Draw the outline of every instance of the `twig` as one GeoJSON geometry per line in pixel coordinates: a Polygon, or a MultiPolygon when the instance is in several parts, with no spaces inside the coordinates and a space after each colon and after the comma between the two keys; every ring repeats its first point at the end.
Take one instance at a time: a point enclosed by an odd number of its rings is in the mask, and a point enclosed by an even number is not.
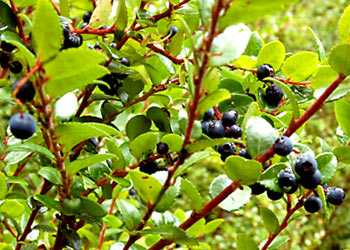
{"type": "MultiPolygon", "coordinates": [[[[107,228],[107,225],[105,224],[102,229],[101,232],[99,239],[99,241],[97,249],[100,250],[101,250],[103,242],[105,232],[107,228]]],[[[111,215],[113,213],[114,207],[115,206],[117,197],[115,197],[112,201],[108,214],[111,215]]]]}
{"type": "Polygon", "coordinates": [[[18,10],[17,6],[13,3],[13,0],[10,0],[10,3],[11,7],[15,13],[17,19],[17,23],[20,37],[21,37],[24,42],[24,44],[27,46],[28,45],[26,37],[24,32],[23,25],[22,21],[18,15],[18,10]]]}

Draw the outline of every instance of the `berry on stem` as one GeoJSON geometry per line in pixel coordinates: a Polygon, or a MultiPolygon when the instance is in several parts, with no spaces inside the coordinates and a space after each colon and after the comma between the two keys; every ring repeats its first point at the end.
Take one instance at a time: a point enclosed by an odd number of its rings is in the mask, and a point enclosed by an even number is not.
{"type": "Polygon", "coordinates": [[[263,64],[259,66],[257,70],[257,78],[260,80],[262,80],[267,77],[273,77],[274,75],[274,70],[272,66],[268,64],[263,64]]]}
{"type": "Polygon", "coordinates": [[[281,199],[283,197],[283,193],[277,192],[271,190],[267,190],[267,194],[268,198],[274,201],[281,199]]]}
{"type": "Polygon", "coordinates": [[[286,170],[281,170],[278,176],[278,183],[281,188],[286,188],[294,186],[296,183],[296,177],[294,173],[289,169],[284,169],[286,170]]]}
{"type": "Polygon", "coordinates": [[[228,143],[223,144],[218,147],[218,151],[221,155],[222,162],[223,161],[225,161],[227,157],[232,156],[230,155],[234,155],[235,149],[235,144],[230,142],[228,143]]]}
{"type": "Polygon", "coordinates": [[[234,110],[231,110],[224,112],[222,116],[222,123],[225,127],[227,126],[229,127],[233,125],[237,122],[238,117],[238,113],[234,110]]]}
{"type": "Polygon", "coordinates": [[[22,64],[18,61],[12,61],[14,62],[10,63],[10,71],[15,74],[16,74],[20,73],[23,69],[23,68],[22,64]]]}
{"type": "Polygon", "coordinates": [[[211,119],[212,119],[212,118],[215,114],[215,112],[213,108],[211,108],[204,113],[203,121],[207,121],[211,119]]]}
{"type": "Polygon", "coordinates": [[[293,143],[289,137],[285,136],[281,136],[275,141],[274,148],[275,153],[281,156],[286,156],[292,152],[293,148],[293,143]]]}
{"type": "Polygon", "coordinates": [[[251,193],[254,195],[258,195],[264,193],[266,190],[265,186],[261,185],[261,184],[257,182],[254,184],[249,186],[251,189],[251,193]]]}
{"type": "Polygon", "coordinates": [[[36,129],[36,122],[34,118],[29,114],[23,113],[16,113],[16,114],[12,116],[9,122],[9,126],[12,133],[16,138],[21,139],[27,139],[29,138],[35,133],[36,129]]]}
{"type": "Polygon", "coordinates": [[[265,99],[266,103],[272,106],[276,106],[279,104],[283,97],[283,91],[281,87],[279,85],[275,84],[271,84],[266,90],[265,95],[265,99]]]}
{"type": "Polygon", "coordinates": [[[252,158],[249,153],[248,153],[246,148],[242,148],[242,150],[241,148],[238,154],[238,155],[243,157],[247,159],[252,159],[252,158]]]}
{"type": "Polygon", "coordinates": [[[123,56],[120,60],[120,63],[128,67],[131,65],[129,59],[124,57],[123,56]]]}
{"type": "Polygon", "coordinates": [[[228,133],[229,136],[234,138],[237,139],[241,137],[242,135],[242,128],[240,126],[236,125],[232,125],[229,130],[228,133]]]}
{"type": "Polygon", "coordinates": [[[301,177],[307,176],[311,176],[316,172],[317,168],[317,164],[316,160],[310,155],[308,154],[303,154],[297,158],[294,166],[295,172],[301,177]]]}
{"type": "MultiPolygon", "coordinates": [[[[23,103],[32,101],[35,95],[35,89],[32,82],[30,81],[28,81],[22,85],[16,95],[16,98],[20,100],[23,103]]],[[[12,92],[15,90],[20,80],[17,80],[12,86],[12,92]]]]}
{"type": "Polygon", "coordinates": [[[221,138],[225,136],[225,129],[221,121],[215,120],[211,121],[210,120],[208,127],[208,136],[212,138],[221,138]]]}
{"type": "Polygon", "coordinates": [[[314,195],[311,195],[305,200],[304,205],[305,210],[310,213],[314,213],[318,211],[319,211],[322,206],[322,200],[318,197],[314,195]]]}
{"type": "Polygon", "coordinates": [[[322,179],[322,175],[320,171],[318,170],[316,170],[316,171],[313,175],[309,176],[302,176],[300,179],[300,184],[305,188],[310,189],[314,189],[320,184],[321,184],[322,179]]]}
{"type": "Polygon", "coordinates": [[[167,154],[169,149],[168,145],[165,143],[159,142],[156,147],[157,153],[160,154],[167,154]]]}
{"type": "Polygon", "coordinates": [[[2,41],[1,44],[1,49],[7,52],[11,52],[17,47],[13,45],[4,41],[2,41]]]}
{"type": "Polygon", "coordinates": [[[85,23],[89,23],[91,18],[92,14],[91,12],[86,12],[85,14],[84,12],[83,18],[82,18],[85,23]]]}
{"type": "Polygon", "coordinates": [[[177,31],[178,33],[178,28],[175,26],[171,26],[169,29],[168,34],[167,32],[167,36],[169,36],[169,39],[176,35],[177,31]]]}
{"type": "Polygon", "coordinates": [[[336,187],[331,187],[328,189],[327,196],[327,201],[331,204],[335,205],[339,205],[342,204],[345,198],[345,193],[343,189],[336,187]]]}
{"type": "Polygon", "coordinates": [[[158,163],[154,161],[150,162],[148,162],[146,163],[142,162],[140,165],[140,171],[148,174],[152,174],[158,171],[159,170],[158,165],[158,163]]]}

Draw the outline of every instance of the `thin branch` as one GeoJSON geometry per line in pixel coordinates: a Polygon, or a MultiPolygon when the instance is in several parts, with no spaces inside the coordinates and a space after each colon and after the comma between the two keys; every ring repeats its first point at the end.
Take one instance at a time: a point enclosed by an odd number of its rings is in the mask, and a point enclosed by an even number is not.
{"type": "Polygon", "coordinates": [[[21,37],[24,42],[24,44],[27,46],[28,45],[26,37],[24,32],[22,20],[20,18],[18,14],[18,10],[17,6],[13,3],[13,0],[10,0],[10,3],[11,7],[15,13],[17,19],[17,23],[20,37],[21,37]]]}
{"type": "Polygon", "coordinates": [[[2,221],[2,222],[7,230],[17,239],[18,236],[17,235],[15,231],[15,230],[12,229],[10,225],[9,225],[5,219],[2,221]]]}
{"type": "MultiPolygon", "coordinates": [[[[102,229],[101,232],[99,239],[98,247],[96,248],[99,250],[101,250],[104,238],[104,235],[107,228],[107,224],[105,224],[102,229]]],[[[113,213],[114,207],[115,206],[117,197],[115,197],[112,201],[108,214],[111,215],[113,213]]]]}
{"type": "MultiPolygon", "coordinates": [[[[345,80],[346,76],[340,74],[329,86],[323,93],[305,112],[297,121],[292,120],[290,124],[288,129],[285,131],[283,135],[288,136],[290,136],[298,129],[309,119],[319,110],[320,110],[327,99],[344,80],[345,80]]],[[[265,162],[273,156],[275,152],[274,151],[273,146],[271,146],[261,157],[257,159],[259,161],[263,163],[265,162]]]]}

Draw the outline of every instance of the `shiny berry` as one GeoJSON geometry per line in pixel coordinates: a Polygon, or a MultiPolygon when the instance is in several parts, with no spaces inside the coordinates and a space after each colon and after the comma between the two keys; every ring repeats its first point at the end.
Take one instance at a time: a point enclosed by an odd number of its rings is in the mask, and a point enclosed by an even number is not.
{"type": "Polygon", "coordinates": [[[281,170],[278,176],[278,183],[281,188],[286,188],[291,187],[296,184],[296,177],[292,170],[288,169],[284,169],[286,170],[281,170]]]}
{"type": "Polygon", "coordinates": [[[305,188],[310,189],[314,189],[320,184],[321,184],[322,179],[322,175],[320,171],[318,170],[316,170],[316,171],[313,175],[309,176],[302,176],[300,179],[300,184],[305,188]]]}
{"type": "Polygon", "coordinates": [[[75,34],[70,34],[64,39],[63,48],[63,49],[72,48],[80,47],[82,45],[83,41],[83,39],[81,35],[79,34],[73,33],[75,34]]]}
{"type": "Polygon", "coordinates": [[[23,69],[23,68],[22,64],[18,61],[12,61],[14,62],[10,63],[10,71],[15,74],[16,74],[20,73],[23,69]]]}
{"type": "Polygon", "coordinates": [[[237,122],[238,117],[238,113],[237,112],[233,110],[229,110],[229,111],[224,112],[222,116],[222,122],[225,127],[227,126],[229,127],[233,125],[237,122]]]}
{"type": "Polygon", "coordinates": [[[229,156],[234,155],[235,149],[235,144],[233,143],[227,143],[223,144],[218,147],[218,151],[221,155],[221,157],[222,161],[226,161],[224,160],[229,156]]]}
{"type": "Polygon", "coordinates": [[[327,196],[327,201],[331,204],[335,205],[339,205],[342,204],[345,198],[345,193],[343,189],[336,187],[332,187],[328,189],[327,196]]]}
{"type": "Polygon", "coordinates": [[[305,210],[310,213],[314,213],[318,211],[319,211],[322,206],[322,200],[318,197],[314,195],[311,195],[305,200],[304,205],[305,210]]]}
{"type": "Polygon", "coordinates": [[[317,164],[316,160],[310,155],[308,154],[304,154],[299,157],[296,160],[294,167],[296,173],[301,177],[307,176],[311,176],[316,172],[317,168],[317,164]]]}
{"type": "Polygon", "coordinates": [[[260,80],[262,80],[267,77],[273,77],[274,75],[274,70],[272,66],[268,64],[263,64],[259,66],[257,70],[257,78],[260,80]]]}
{"type": "Polygon", "coordinates": [[[14,115],[10,118],[9,124],[10,130],[15,137],[19,139],[27,139],[29,138],[35,133],[36,129],[36,122],[34,118],[29,114],[23,113],[18,113],[14,115]]]}
{"type": "Polygon", "coordinates": [[[201,124],[202,128],[202,132],[207,135],[208,135],[209,121],[203,121],[201,124]]]}
{"type": "Polygon", "coordinates": [[[213,108],[212,108],[208,110],[204,113],[204,115],[203,120],[206,121],[212,119],[212,118],[215,114],[215,113],[213,108]]]}
{"type": "Polygon", "coordinates": [[[289,137],[285,136],[281,136],[275,141],[274,148],[275,153],[281,156],[286,156],[292,152],[293,148],[293,143],[289,137]]]}
{"type": "Polygon", "coordinates": [[[247,159],[252,159],[252,158],[249,153],[248,153],[246,148],[242,148],[242,150],[241,148],[238,154],[238,155],[243,157],[247,159]]]}
{"type": "Polygon", "coordinates": [[[249,186],[251,189],[251,193],[254,195],[258,195],[264,193],[266,190],[265,186],[261,185],[261,184],[257,182],[254,184],[249,186]]]}
{"type": "Polygon", "coordinates": [[[169,149],[168,145],[165,143],[159,142],[156,147],[157,153],[160,154],[167,154],[169,149]]]}
{"type": "Polygon", "coordinates": [[[229,130],[228,133],[229,136],[237,139],[241,137],[242,135],[242,128],[240,126],[236,125],[232,125],[229,130]]]}
{"type": "Polygon", "coordinates": [[[283,92],[282,88],[278,85],[274,84],[271,84],[266,90],[265,95],[265,99],[266,103],[272,106],[276,106],[279,104],[283,97],[283,92]]]}
{"type": "Polygon", "coordinates": [[[123,56],[120,60],[120,63],[128,67],[131,65],[129,59],[124,57],[123,56]]]}
{"type": "Polygon", "coordinates": [[[211,121],[210,120],[208,127],[208,136],[211,138],[221,138],[225,136],[225,129],[221,121],[215,120],[211,121]]]}
{"type": "Polygon", "coordinates": [[[171,38],[176,35],[177,31],[178,33],[178,28],[175,26],[171,26],[169,29],[168,34],[167,32],[167,37],[168,35],[170,39],[171,38]]]}
{"type": "Polygon", "coordinates": [[[1,44],[1,49],[7,52],[11,52],[17,47],[13,45],[4,41],[2,41],[1,44]]]}
{"type": "Polygon", "coordinates": [[[83,18],[82,18],[85,23],[89,23],[91,18],[92,14],[91,12],[86,12],[85,14],[84,12],[83,18]]]}
{"type": "Polygon", "coordinates": [[[281,199],[283,197],[283,193],[277,192],[271,190],[267,190],[267,194],[268,198],[274,201],[281,199]]]}

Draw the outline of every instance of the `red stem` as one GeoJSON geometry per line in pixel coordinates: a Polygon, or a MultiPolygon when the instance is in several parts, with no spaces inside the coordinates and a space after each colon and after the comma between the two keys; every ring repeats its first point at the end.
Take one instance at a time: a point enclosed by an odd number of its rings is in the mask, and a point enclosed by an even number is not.
{"type": "MultiPolygon", "coordinates": [[[[339,74],[339,75],[329,86],[324,92],[305,112],[297,121],[292,120],[289,126],[289,127],[284,133],[285,136],[290,136],[298,129],[319,110],[320,110],[322,106],[327,99],[341,83],[345,80],[346,76],[342,75],[344,74],[339,74]]],[[[257,159],[259,161],[263,163],[267,161],[269,159],[274,155],[274,150],[272,145],[261,157],[257,159]]]]}
{"type": "MultiPolygon", "coordinates": [[[[192,212],[191,216],[179,226],[181,229],[186,230],[199,220],[207,215],[213,210],[224,200],[240,186],[240,184],[235,182],[234,182],[228,186],[213,199],[199,212],[192,212]]],[[[162,239],[151,247],[150,246],[149,250],[156,250],[161,249],[168,245],[172,243],[174,241],[170,240],[162,239]]]]}
{"type": "Polygon", "coordinates": [[[27,46],[28,44],[27,45],[27,40],[24,32],[23,25],[23,24],[19,16],[18,15],[18,10],[17,6],[13,3],[13,0],[10,0],[10,3],[11,7],[15,13],[17,19],[17,23],[20,37],[23,39],[25,45],[27,46]]]}

